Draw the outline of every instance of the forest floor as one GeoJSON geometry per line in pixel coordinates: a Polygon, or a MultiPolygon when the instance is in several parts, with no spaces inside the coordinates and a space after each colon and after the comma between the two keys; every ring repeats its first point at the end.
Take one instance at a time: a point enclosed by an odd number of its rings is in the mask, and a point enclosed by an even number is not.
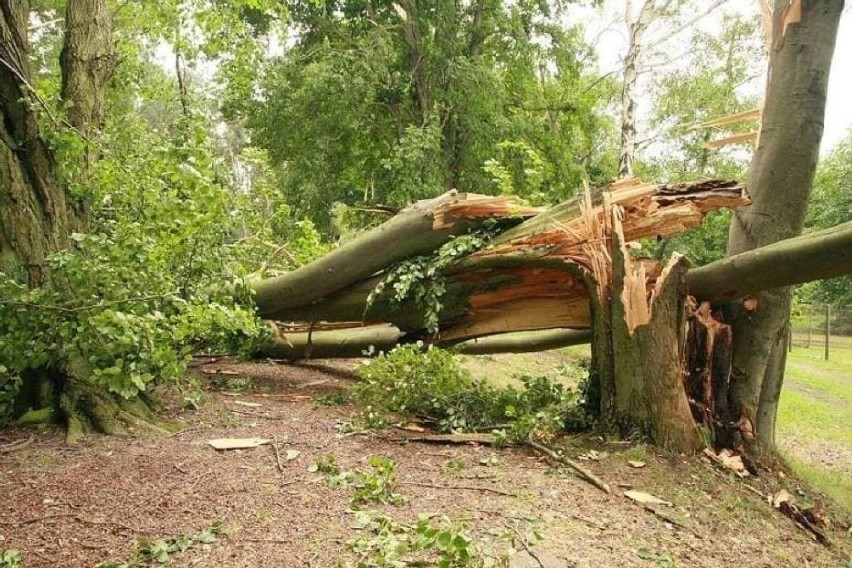
{"type": "MultiPolygon", "coordinates": [[[[699,566],[704,567],[849,566],[852,543],[849,531],[850,513],[841,506],[829,505],[831,548],[817,543],[767,503],[766,498],[785,487],[804,506],[818,496],[804,483],[779,471],[765,472],[758,478],[741,479],[699,457],[671,456],[649,446],[607,442],[588,436],[563,439],[568,455],[579,460],[614,488],[608,495],[567,471],[557,469],[529,449],[467,445],[430,445],[402,440],[413,433],[393,427],[377,433],[358,433],[347,427],[357,410],[343,399],[352,384],[351,362],[286,365],[216,361],[203,366],[204,400],[197,409],[186,409],[174,399],[166,411],[182,428],[169,436],[142,433],[133,437],[91,436],[76,446],[66,446],[59,431],[38,432],[26,447],[0,454],[0,549],[20,549],[26,567],[93,567],[104,561],[138,567],[146,549],[175,567],[318,567],[355,566],[358,557],[348,544],[355,539],[387,549],[406,537],[373,534],[362,526],[366,517],[351,511],[352,487],[329,487],[328,475],[314,466],[332,456],[341,469],[369,471],[368,456],[382,455],[397,461],[397,491],[406,497],[405,504],[368,506],[398,521],[384,525],[398,528],[425,513],[451,519],[455,527],[464,526],[478,550],[498,557],[514,542],[513,567],[699,566]],[[275,442],[252,449],[217,451],[207,444],[212,438],[266,438],[275,442]],[[628,486],[673,503],[652,513],[622,495],[628,486]],[[203,532],[221,522],[223,530],[203,532]]],[[[574,352],[490,357],[464,363],[495,379],[524,373],[555,372],[571,381],[574,352]]],[[[826,424],[813,430],[780,428],[781,440],[796,458],[815,471],[841,477],[849,464],[851,446],[832,445],[834,470],[819,465],[829,455],[804,446],[825,428],[851,428],[846,424],[826,424]]],[[[30,431],[0,431],[0,448],[31,435],[30,431]]],[[[805,393],[816,386],[794,378],[790,392],[805,393]]],[[[781,412],[797,412],[785,397],[781,412]]]]}

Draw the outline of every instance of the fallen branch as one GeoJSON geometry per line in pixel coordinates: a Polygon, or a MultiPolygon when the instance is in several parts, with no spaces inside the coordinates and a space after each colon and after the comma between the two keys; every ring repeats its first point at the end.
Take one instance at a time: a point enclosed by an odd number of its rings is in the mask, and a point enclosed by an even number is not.
{"type": "Polygon", "coordinates": [[[516,528],[507,523],[503,523],[516,537],[517,541],[530,557],[534,559],[541,568],[546,568],[546,566],[538,556],[527,544],[525,539],[522,536],[517,530],[516,528]]]}
{"type": "Polygon", "coordinates": [[[463,490],[489,492],[504,496],[517,497],[515,493],[508,492],[494,488],[476,486],[456,485],[440,485],[427,483],[408,481],[401,481],[399,485],[406,485],[439,489],[448,490],[463,490]]]}
{"type": "Polygon", "coordinates": [[[9,444],[0,447],[0,454],[12,453],[28,446],[34,441],[34,436],[30,435],[26,439],[18,440],[9,444]]]}
{"type": "Polygon", "coordinates": [[[551,449],[532,440],[525,442],[532,448],[544,454],[557,462],[567,466],[572,469],[587,481],[608,494],[611,493],[609,486],[587,469],[582,466],[578,463],[566,457],[560,455],[551,449]]]}
{"type": "Polygon", "coordinates": [[[403,442],[416,442],[445,444],[479,444],[492,446],[497,444],[497,438],[490,434],[468,433],[462,433],[460,434],[441,434],[431,435],[409,436],[397,439],[397,441],[403,442]]]}

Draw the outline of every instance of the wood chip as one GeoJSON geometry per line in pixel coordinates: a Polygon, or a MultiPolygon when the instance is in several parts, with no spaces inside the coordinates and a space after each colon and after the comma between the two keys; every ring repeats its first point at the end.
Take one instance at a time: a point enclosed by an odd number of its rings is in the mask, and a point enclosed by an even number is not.
{"type": "Polygon", "coordinates": [[[633,490],[624,491],[624,496],[638,503],[645,505],[658,505],[673,506],[673,503],[659,498],[645,492],[633,490]]]}
{"type": "Polygon", "coordinates": [[[262,445],[269,444],[272,440],[261,438],[223,438],[221,439],[213,439],[208,442],[209,445],[218,450],[246,449],[255,448],[262,445]]]}

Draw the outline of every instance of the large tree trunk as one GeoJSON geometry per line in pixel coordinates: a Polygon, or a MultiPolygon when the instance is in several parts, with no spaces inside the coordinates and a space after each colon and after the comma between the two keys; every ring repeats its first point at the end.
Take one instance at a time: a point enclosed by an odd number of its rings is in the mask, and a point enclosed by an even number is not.
{"type": "MultiPolygon", "coordinates": [[[[95,139],[102,126],[105,87],[115,65],[106,0],[69,0],[66,5],[66,33],[61,56],[62,86],[61,93],[67,115],[60,121],[35,94],[28,56],[28,27],[30,7],[27,1],[0,0],[0,271],[30,287],[66,285],[51,278],[46,262],[49,256],[70,246],[72,232],[85,229],[85,206],[71,199],[64,181],[60,180],[52,151],[39,129],[37,112],[45,112],[56,128],[69,128],[87,144],[84,161],[90,165],[97,156],[95,139]]],[[[78,354],[67,353],[49,367],[23,370],[24,384],[16,405],[23,412],[21,424],[58,420],[66,424],[70,440],[89,430],[118,433],[127,425],[157,428],[144,400],[121,400],[89,383],[90,369],[78,354]]]]}
{"type": "MultiPolygon", "coordinates": [[[[332,293],[327,292],[354,278],[372,274],[412,238],[393,241],[394,245],[378,252],[370,233],[348,244],[348,253],[322,258],[296,273],[257,285],[263,293],[263,313],[273,313],[278,319],[308,322],[308,330],[285,331],[265,353],[289,358],[314,354],[356,355],[368,344],[380,349],[419,339],[439,345],[461,343],[464,348],[477,338],[513,332],[594,327],[594,356],[604,394],[603,411],[621,432],[636,431],[676,451],[694,451],[702,442],[692,418],[683,386],[680,359],[685,313],[683,304],[685,267],[681,260],[661,274],[657,262],[633,261],[622,244],[650,237],[665,237],[698,225],[707,212],[723,206],[733,207],[748,201],[743,188],[734,182],[702,182],[669,186],[645,184],[633,180],[616,183],[593,199],[591,193],[542,213],[499,235],[490,245],[455,262],[421,282],[423,287],[444,287],[437,332],[427,327],[417,295],[395,302],[393,285],[376,294],[385,274],[371,276],[332,293]],[[326,274],[353,264],[356,257],[371,265],[318,290],[304,273],[326,274]],[[303,304],[282,309],[287,299],[281,295],[273,303],[267,301],[281,285],[290,287],[287,297],[299,296],[303,304]],[[393,327],[376,325],[349,330],[329,329],[328,322],[340,322],[332,327],[368,323],[391,323],[393,327]],[[352,251],[379,253],[377,257],[353,256],[352,251]]],[[[405,233],[409,220],[378,240],[405,233]]],[[[493,198],[481,198],[486,211],[494,211],[493,198]]],[[[421,278],[429,269],[420,267],[421,278]]]]}
{"type": "MultiPolygon", "coordinates": [[[[733,182],[706,182],[666,186],[630,181],[612,185],[606,199],[567,201],[501,234],[485,249],[465,257],[434,277],[446,278],[437,341],[456,342],[499,333],[562,328],[588,329],[591,325],[586,274],[599,277],[608,271],[606,233],[590,237],[605,224],[604,211],[616,206],[624,210],[624,228],[626,241],[668,236],[698,225],[706,212],[722,206],[734,207],[746,201],[742,187],[733,182]]],[[[400,222],[359,237],[337,251],[295,272],[256,284],[261,316],[282,321],[392,323],[410,336],[431,338],[424,325],[422,309],[412,297],[400,303],[393,301],[393,290],[385,290],[368,306],[367,299],[384,278],[383,274],[364,278],[405,257],[400,252],[415,247],[420,255],[429,247],[449,238],[411,227],[414,221],[432,226],[429,215],[402,213],[400,222]]],[[[531,214],[497,198],[469,196],[455,206],[453,218],[473,220],[487,216],[531,214]]],[[[654,262],[647,266],[649,274],[660,269],[654,262]]]]}
{"type": "Polygon", "coordinates": [[[31,83],[32,74],[28,57],[28,32],[29,2],[10,0],[0,0],[0,119],[0,222],[0,270],[14,278],[33,286],[38,286],[45,282],[45,260],[47,256],[68,246],[70,233],[76,224],[76,213],[65,190],[57,183],[55,162],[48,145],[40,136],[36,111],[41,109],[33,91],[31,83]]]}
{"type": "MultiPolygon", "coordinates": [[[[749,178],[752,205],[735,213],[729,234],[728,254],[732,255],[765,246],[801,234],[816,167],[823,127],[827,82],[843,0],[804,0],[792,3],[780,2],[775,10],[769,68],[769,78],[758,145],[751,166],[749,178]]],[[[755,302],[729,304],[724,315],[733,328],[733,364],[731,382],[731,398],[734,408],[756,433],[756,449],[766,451],[774,450],[775,415],[782,382],[792,292],[790,288],[779,288],[758,293],[755,302]]]]}

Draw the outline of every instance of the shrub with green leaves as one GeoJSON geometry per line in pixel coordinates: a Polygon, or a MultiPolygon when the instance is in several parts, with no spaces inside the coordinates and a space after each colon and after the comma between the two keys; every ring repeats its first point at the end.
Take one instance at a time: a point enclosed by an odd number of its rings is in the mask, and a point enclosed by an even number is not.
{"type": "MultiPolygon", "coordinates": [[[[287,207],[274,198],[272,185],[258,177],[251,190],[235,192],[230,183],[231,170],[223,163],[204,118],[195,114],[164,130],[152,129],[142,111],[127,110],[109,123],[102,139],[104,156],[85,173],[65,172],[74,197],[90,205],[86,232],[73,235],[71,247],[47,258],[45,285],[29,289],[22,274],[0,274],[0,425],[27,410],[26,401],[15,402],[24,385],[45,373],[72,374],[121,397],[131,398],[159,383],[179,381],[192,354],[205,348],[238,354],[251,352],[270,332],[256,317],[245,278],[292,268],[326,250],[312,224],[293,219],[287,207]]],[[[55,140],[66,152],[79,152],[74,137],[55,140]]]]}
{"type": "Polygon", "coordinates": [[[19,550],[11,549],[4,549],[0,548],[0,568],[21,568],[24,566],[23,561],[23,556],[19,550]]]}
{"type": "Polygon", "coordinates": [[[168,563],[174,554],[185,552],[201,544],[208,544],[216,542],[218,537],[224,530],[222,522],[217,520],[209,527],[197,533],[186,533],[171,537],[151,541],[145,538],[139,538],[137,550],[130,557],[118,562],[100,563],[97,568],[141,568],[155,563],[160,565],[168,563]]]}
{"type": "Polygon", "coordinates": [[[366,534],[347,541],[347,547],[357,555],[357,568],[376,568],[410,566],[435,566],[441,568],[485,568],[508,566],[509,553],[495,554],[486,550],[486,541],[475,541],[463,526],[454,523],[445,517],[436,520],[428,515],[421,515],[415,524],[404,523],[387,516],[374,513],[360,512],[356,514],[355,527],[366,534]]]}
{"type": "Polygon", "coordinates": [[[582,398],[575,391],[544,376],[521,377],[523,388],[496,388],[482,381],[475,380],[456,362],[451,351],[433,348],[424,351],[420,345],[406,345],[382,354],[356,370],[362,381],[353,389],[353,400],[363,407],[361,418],[367,427],[382,427],[393,419],[412,418],[433,422],[440,431],[461,431],[486,428],[501,429],[498,433],[509,441],[523,441],[530,438],[547,439],[567,428],[576,429],[590,426],[591,420],[584,410],[582,398]]]}

